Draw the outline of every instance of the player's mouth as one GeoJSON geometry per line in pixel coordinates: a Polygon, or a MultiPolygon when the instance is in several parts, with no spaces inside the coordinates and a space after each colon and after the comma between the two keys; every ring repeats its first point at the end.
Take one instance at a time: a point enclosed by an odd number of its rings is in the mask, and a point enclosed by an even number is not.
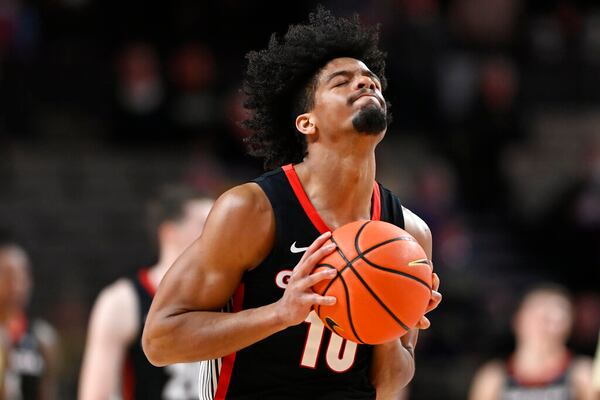
{"type": "Polygon", "coordinates": [[[384,106],[384,102],[383,99],[374,92],[367,89],[361,89],[359,92],[349,97],[348,104],[352,104],[362,97],[371,97],[375,99],[379,104],[382,108],[384,106]]]}

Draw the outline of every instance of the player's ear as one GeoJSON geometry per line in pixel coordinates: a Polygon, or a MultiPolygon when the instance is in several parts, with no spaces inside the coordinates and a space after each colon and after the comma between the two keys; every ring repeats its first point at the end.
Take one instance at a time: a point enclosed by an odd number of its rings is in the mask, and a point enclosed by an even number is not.
{"type": "Polygon", "coordinates": [[[304,113],[297,116],[295,123],[297,130],[301,133],[305,135],[314,135],[316,132],[316,126],[314,122],[314,116],[310,113],[304,113]]]}

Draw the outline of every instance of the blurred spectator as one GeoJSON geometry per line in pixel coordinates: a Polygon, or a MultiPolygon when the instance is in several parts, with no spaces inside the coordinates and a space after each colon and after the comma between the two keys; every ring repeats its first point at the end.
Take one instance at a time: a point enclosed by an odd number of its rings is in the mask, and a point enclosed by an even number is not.
{"type": "Polygon", "coordinates": [[[513,39],[521,4],[519,0],[492,0],[488,1],[468,0],[459,0],[452,3],[450,15],[453,28],[466,40],[489,45],[503,44],[513,39]]]}
{"type": "Polygon", "coordinates": [[[124,400],[134,399],[189,400],[198,399],[198,364],[179,364],[158,368],[151,365],[143,352],[140,341],[145,320],[155,292],[162,278],[176,258],[201,234],[207,216],[212,206],[212,200],[186,186],[165,186],[154,200],[148,204],[148,225],[157,243],[159,253],[157,262],[152,267],[139,269],[136,274],[120,279],[102,290],[95,303],[89,323],[88,336],[79,384],[79,400],[108,399],[120,393],[124,400]]]}
{"type": "Polygon", "coordinates": [[[5,381],[6,400],[48,400],[57,398],[57,383],[56,376],[58,364],[58,351],[56,334],[53,328],[43,320],[32,318],[28,315],[27,307],[32,289],[32,283],[28,256],[20,246],[10,241],[5,241],[0,244],[0,282],[7,284],[9,288],[1,288],[2,298],[8,294],[6,301],[0,301],[5,304],[5,317],[0,316],[0,320],[5,319],[10,346],[5,381]]]}
{"type": "Polygon", "coordinates": [[[163,84],[161,80],[157,55],[154,49],[149,45],[141,43],[136,43],[127,47],[120,56],[118,60],[118,98],[123,108],[132,113],[137,114],[146,114],[155,111],[160,105],[163,100],[164,92],[163,84]]]}
{"type": "Polygon", "coordinates": [[[142,42],[133,42],[125,46],[118,56],[116,62],[116,96],[118,129],[115,133],[119,141],[133,140],[138,143],[142,140],[154,140],[167,137],[169,132],[164,120],[165,90],[158,53],[152,45],[142,42]]]}
{"type": "Polygon", "coordinates": [[[546,284],[532,289],[527,292],[514,316],[513,327],[516,343],[515,351],[507,361],[496,360],[489,362],[478,371],[472,383],[470,394],[470,400],[493,400],[542,399],[567,400],[573,398],[580,400],[592,400],[591,381],[591,361],[586,357],[576,357],[568,350],[566,343],[570,333],[573,320],[573,304],[565,289],[559,286],[546,284]]]}
{"type": "Polygon", "coordinates": [[[213,91],[216,79],[216,66],[213,53],[206,47],[198,43],[190,42],[177,49],[170,60],[170,76],[174,86],[173,101],[170,112],[172,118],[175,124],[183,130],[190,130],[189,136],[199,135],[199,128],[213,127],[218,117],[217,108],[217,100],[213,91]]]}
{"type": "Polygon", "coordinates": [[[13,282],[14,278],[11,270],[0,263],[0,400],[5,400],[5,380],[8,361],[8,355],[10,348],[10,344],[8,334],[8,321],[10,310],[10,304],[14,285],[13,282]]]}

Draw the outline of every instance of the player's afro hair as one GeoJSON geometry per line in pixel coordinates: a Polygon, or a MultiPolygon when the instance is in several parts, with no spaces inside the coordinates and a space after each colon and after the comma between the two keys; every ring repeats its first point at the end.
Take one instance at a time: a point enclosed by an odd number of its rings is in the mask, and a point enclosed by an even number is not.
{"type": "Polygon", "coordinates": [[[253,132],[246,140],[250,154],[263,159],[265,169],[271,169],[289,163],[301,162],[307,151],[306,139],[295,129],[295,117],[312,109],[318,73],[330,60],[341,57],[351,57],[362,61],[380,78],[382,86],[385,90],[386,82],[384,74],[386,54],[378,48],[379,34],[378,26],[372,27],[361,26],[358,14],[349,19],[334,16],[331,12],[319,6],[315,12],[311,13],[307,24],[291,25],[282,40],[273,34],[266,49],[247,53],[248,64],[244,84],[244,91],[247,97],[243,106],[250,111],[250,117],[242,123],[253,132]]]}

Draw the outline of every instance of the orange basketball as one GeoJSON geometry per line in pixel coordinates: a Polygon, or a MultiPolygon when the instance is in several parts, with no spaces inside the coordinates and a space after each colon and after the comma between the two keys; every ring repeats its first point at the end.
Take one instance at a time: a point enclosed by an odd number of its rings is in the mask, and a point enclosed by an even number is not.
{"type": "Polygon", "coordinates": [[[342,337],[358,343],[379,344],[398,338],[415,326],[425,312],[431,296],[433,274],[432,267],[423,249],[413,237],[402,229],[392,224],[380,221],[356,221],[336,229],[330,238],[337,246],[337,250],[321,260],[313,272],[317,272],[325,268],[335,268],[338,272],[337,276],[330,280],[321,281],[312,288],[317,294],[337,297],[337,302],[332,306],[316,306],[315,311],[327,327],[342,337]]]}

